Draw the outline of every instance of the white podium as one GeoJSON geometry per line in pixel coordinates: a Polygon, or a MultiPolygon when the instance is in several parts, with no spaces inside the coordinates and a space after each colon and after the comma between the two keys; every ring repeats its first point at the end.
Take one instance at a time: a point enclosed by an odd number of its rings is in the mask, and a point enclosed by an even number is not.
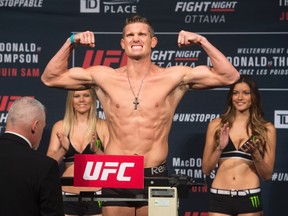
{"type": "Polygon", "coordinates": [[[178,216],[178,210],[179,202],[178,198],[177,189],[176,187],[148,187],[148,215],[151,216],[178,216]]]}

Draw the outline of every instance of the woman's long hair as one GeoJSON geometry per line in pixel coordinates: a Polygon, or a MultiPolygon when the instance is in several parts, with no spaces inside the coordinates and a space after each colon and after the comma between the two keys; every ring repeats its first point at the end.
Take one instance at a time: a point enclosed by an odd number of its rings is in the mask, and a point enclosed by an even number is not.
{"type": "MultiPolygon", "coordinates": [[[[65,113],[63,121],[63,129],[64,133],[68,136],[71,135],[75,120],[75,110],[73,104],[74,91],[70,90],[67,95],[66,102],[66,106],[65,113]]],[[[84,138],[90,140],[92,136],[92,133],[96,131],[97,112],[96,103],[96,95],[94,89],[89,89],[89,93],[91,98],[91,107],[88,116],[88,128],[85,134],[84,138]]]]}
{"type": "MultiPolygon", "coordinates": [[[[263,156],[266,149],[267,131],[268,130],[266,126],[267,122],[264,118],[264,114],[261,101],[261,96],[259,90],[255,81],[251,77],[247,76],[241,76],[239,80],[232,85],[231,86],[227,96],[226,103],[226,108],[223,114],[220,116],[221,120],[221,126],[228,122],[229,127],[231,128],[233,124],[236,114],[236,110],[232,102],[233,92],[236,85],[240,83],[245,83],[249,86],[250,90],[251,98],[251,106],[249,109],[250,115],[246,127],[246,131],[249,136],[253,135],[255,138],[260,140],[259,150],[263,156]],[[249,129],[250,129],[252,134],[249,134],[249,129]]],[[[220,129],[214,134],[218,144],[219,140],[220,129]]]]}

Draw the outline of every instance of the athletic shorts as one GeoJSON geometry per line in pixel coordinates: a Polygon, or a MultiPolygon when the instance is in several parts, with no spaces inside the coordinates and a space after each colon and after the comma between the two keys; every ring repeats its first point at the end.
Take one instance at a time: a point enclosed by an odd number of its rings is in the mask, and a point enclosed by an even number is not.
{"type": "MultiPolygon", "coordinates": [[[[102,188],[102,194],[105,198],[105,196],[113,197],[111,196],[120,197],[135,197],[135,195],[139,195],[140,194],[147,198],[148,198],[148,188],[140,189],[127,189],[107,188],[102,188]]],[[[145,168],[144,171],[144,176],[147,177],[168,177],[168,171],[166,167],[166,163],[165,163],[156,167],[150,168],[145,168]]],[[[102,204],[103,208],[105,206],[118,206],[137,207],[148,206],[148,201],[103,201],[102,204]]]]}
{"type": "Polygon", "coordinates": [[[262,205],[261,192],[260,188],[234,191],[211,188],[210,190],[209,201],[209,212],[214,212],[232,215],[236,215],[244,213],[252,213],[262,211],[263,209],[262,205]]]}
{"type": "MultiPolygon", "coordinates": [[[[63,202],[64,206],[64,213],[70,215],[90,215],[101,214],[102,212],[101,205],[102,207],[101,201],[65,201],[63,202]]],[[[63,195],[67,196],[71,195],[75,196],[75,194],[71,194],[63,192],[63,195]]]]}

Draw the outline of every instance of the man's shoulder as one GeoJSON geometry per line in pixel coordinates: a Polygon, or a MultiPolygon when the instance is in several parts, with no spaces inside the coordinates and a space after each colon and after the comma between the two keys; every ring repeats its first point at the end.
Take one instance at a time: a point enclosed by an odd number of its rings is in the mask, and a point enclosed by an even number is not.
{"type": "Polygon", "coordinates": [[[110,72],[115,72],[121,68],[113,68],[108,66],[102,65],[94,65],[96,66],[92,66],[86,69],[87,70],[91,72],[91,73],[95,73],[110,72]]]}
{"type": "Polygon", "coordinates": [[[48,156],[43,152],[43,153],[39,151],[40,152],[33,150],[30,155],[27,154],[28,157],[29,155],[30,161],[34,161],[35,164],[37,164],[38,168],[41,169],[45,167],[45,170],[49,170],[47,168],[51,167],[55,167],[58,168],[58,164],[55,159],[52,158],[48,156]]]}
{"type": "Polygon", "coordinates": [[[33,168],[39,167],[35,170],[40,170],[45,169],[46,171],[47,167],[55,166],[53,164],[59,165],[58,164],[54,159],[53,159],[47,156],[46,153],[39,151],[41,150],[37,150],[31,149],[28,145],[26,146],[25,147],[25,143],[18,143],[12,140],[7,140],[3,142],[1,141],[0,140],[1,143],[0,148],[2,152],[4,151],[6,152],[2,154],[8,154],[9,156],[9,162],[5,161],[9,164],[10,162],[21,163],[23,167],[27,166],[28,167],[35,167],[33,168]]]}
{"type": "Polygon", "coordinates": [[[174,76],[176,75],[180,75],[180,76],[184,75],[187,71],[187,70],[191,70],[191,67],[189,67],[181,65],[176,65],[174,66],[165,67],[155,66],[157,67],[156,69],[157,73],[169,74],[169,73],[174,76]]]}

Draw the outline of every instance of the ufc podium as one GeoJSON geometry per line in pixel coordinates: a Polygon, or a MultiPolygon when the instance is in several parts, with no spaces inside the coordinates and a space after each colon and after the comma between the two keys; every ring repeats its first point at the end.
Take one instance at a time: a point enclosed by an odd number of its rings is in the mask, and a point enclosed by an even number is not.
{"type": "Polygon", "coordinates": [[[148,203],[148,212],[149,216],[178,216],[179,198],[183,198],[188,197],[189,190],[195,183],[194,179],[188,176],[179,175],[175,175],[164,177],[145,177],[143,172],[144,168],[144,156],[113,155],[94,155],[74,154],[74,177],[62,177],[61,182],[62,186],[94,187],[109,188],[113,188],[142,189],[137,193],[130,193],[119,195],[99,195],[94,192],[80,192],[80,194],[63,194],[63,201],[73,201],[86,202],[101,201],[105,202],[112,201],[117,201],[134,202],[136,201],[148,203]]]}
{"type": "MultiPolygon", "coordinates": [[[[196,183],[191,177],[179,175],[173,175],[168,177],[144,177],[145,189],[146,187],[149,193],[145,196],[141,195],[137,195],[134,197],[115,196],[111,197],[96,194],[93,192],[82,192],[78,195],[68,195],[70,196],[63,195],[63,200],[66,201],[92,202],[103,201],[142,201],[140,202],[147,201],[148,203],[148,216],[178,216],[179,198],[187,198],[189,191],[193,185],[202,185],[205,183],[196,183]]],[[[62,186],[73,186],[73,177],[62,177],[61,182],[62,186]]]]}
{"type": "Polygon", "coordinates": [[[169,216],[178,216],[178,209],[179,205],[177,188],[175,187],[148,187],[148,215],[151,216],[158,216],[162,215],[169,216]]]}

